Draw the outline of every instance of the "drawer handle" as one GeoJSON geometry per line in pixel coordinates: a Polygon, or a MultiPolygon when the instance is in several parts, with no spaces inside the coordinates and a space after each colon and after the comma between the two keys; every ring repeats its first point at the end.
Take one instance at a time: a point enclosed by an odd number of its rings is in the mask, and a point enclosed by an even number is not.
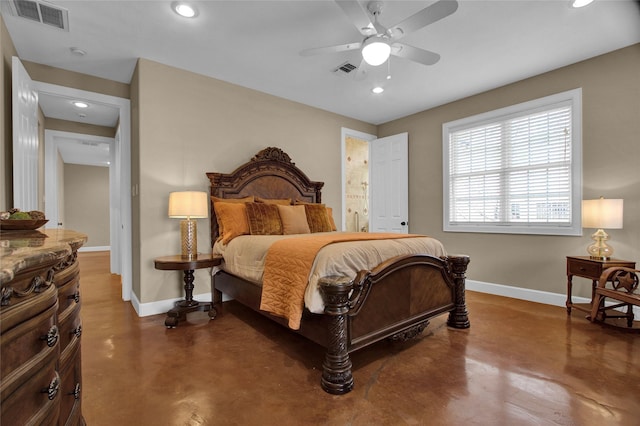
{"type": "Polygon", "coordinates": [[[76,336],[78,338],[80,338],[82,333],[82,327],[83,326],[79,325],[77,327],[71,330],[70,334],[72,334],[76,336]]]}
{"type": "Polygon", "coordinates": [[[76,384],[73,391],[67,394],[69,395],[73,395],[75,400],[78,400],[80,397],[80,392],[81,390],[80,383],[76,383],[76,384]]]}
{"type": "Polygon", "coordinates": [[[58,327],[54,324],[49,330],[46,335],[40,336],[40,340],[46,340],[48,348],[49,347],[53,347],[57,343],[59,335],[58,327]]]}
{"type": "Polygon", "coordinates": [[[72,299],[76,302],[74,303],[79,303],[80,299],[80,294],[78,290],[73,294],[68,296],[67,298],[70,299],[72,299]]]}
{"type": "Polygon", "coordinates": [[[579,270],[583,272],[587,269],[583,267],[580,267],[579,270]]]}
{"type": "Polygon", "coordinates": [[[53,400],[56,396],[59,390],[60,384],[60,378],[57,372],[55,372],[55,376],[52,380],[47,388],[43,388],[40,393],[47,393],[48,397],[49,400],[53,400]]]}

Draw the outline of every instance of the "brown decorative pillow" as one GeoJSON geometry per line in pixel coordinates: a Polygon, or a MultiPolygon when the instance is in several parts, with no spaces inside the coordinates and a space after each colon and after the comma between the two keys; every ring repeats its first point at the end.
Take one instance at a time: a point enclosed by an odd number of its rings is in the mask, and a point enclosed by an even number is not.
{"type": "Polygon", "coordinates": [[[291,206],[277,205],[283,229],[283,234],[287,235],[292,234],[303,234],[310,233],[310,229],[307,220],[305,207],[301,205],[297,206],[291,206]]]}
{"type": "Polygon", "coordinates": [[[219,229],[219,240],[221,240],[223,244],[226,244],[234,238],[241,235],[246,235],[250,233],[250,231],[247,219],[246,207],[246,203],[230,202],[232,203],[222,202],[214,202],[214,207],[219,229]]]}
{"type": "Polygon", "coordinates": [[[260,203],[272,204],[281,205],[291,205],[291,200],[290,198],[282,199],[267,199],[260,197],[255,197],[255,202],[260,203]]]}
{"type": "Polygon", "coordinates": [[[323,204],[304,204],[307,220],[311,233],[322,232],[328,232],[332,231],[332,227],[327,212],[326,206],[323,204]]]}
{"type": "Polygon", "coordinates": [[[282,224],[278,209],[278,205],[262,203],[245,203],[250,235],[278,235],[282,234],[282,224]]]}

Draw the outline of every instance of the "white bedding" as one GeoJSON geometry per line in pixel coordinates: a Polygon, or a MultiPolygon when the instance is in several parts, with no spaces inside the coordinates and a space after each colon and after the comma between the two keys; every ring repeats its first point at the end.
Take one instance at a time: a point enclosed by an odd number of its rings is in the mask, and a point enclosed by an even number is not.
{"type": "MultiPolygon", "coordinates": [[[[359,271],[365,269],[371,269],[387,259],[401,255],[422,253],[438,257],[445,256],[446,252],[441,242],[431,237],[418,237],[387,240],[353,241],[330,244],[321,249],[314,262],[305,294],[305,305],[312,313],[323,313],[325,308],[318,287],[318,281],[321,276],[340,275],[354,278],[359,271]]],[[[218,241],[214,244],[213,253],[222,255],[224,259],[222,269],[236,276],[260,285],[263,275],[265,258],[268,249],[273,242],[283,239],[309,236],[309,234],[288,235],[258,236],[245,235],[234,238],[226,246],[218,241]]]]}

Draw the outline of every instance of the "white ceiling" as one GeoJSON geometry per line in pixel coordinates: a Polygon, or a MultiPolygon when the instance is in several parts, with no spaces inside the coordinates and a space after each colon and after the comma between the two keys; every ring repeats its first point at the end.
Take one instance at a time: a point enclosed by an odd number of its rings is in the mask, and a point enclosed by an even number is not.
{"type": "MultiPolygon", "coordinates": [[[[571,9],[568,0],[458,0],[459,6],[454,14],[405,37],[402,42],[439,53],[442,59],[431,67],[392,57],[390,64],[392,77],[381,96],[370,92],[379,77],[376,72],[370,72],[365,80],[358,81],[351,75],[337,75],[332,71],[348,60],[358,66],[361,60],[359,51],[304,57],[299,54],[302,49],[362,41],[362,36],[334,1],[198,1],[199,17],[191,20],[180,17],[171,10],[169,1],[53,1],[68,10],[70,31],[66,32],[11,15],[3,0],[4,20],[19,55],[22,59],[126,83],[130,82],[137,58],[141,57],[229,82],[375,124],[379,124],[640,42],[640,8],[636,0],[600,0],[582,9],[571,9]],[[72,55],[70,47],[77,47],[88,52],[82,57],[72,55]]],[[[386,1],[380,21],[384,26],[392,26],[435,1],[386,1]]],[[[44,114],[77,114],[77,111],[59,112],[54,104],[43,104],[44,114]]],[[[86,119],[98,110],[89,108],[86,119]]],[[[379,73],[387,73],[384,64],[379,73]]]]}

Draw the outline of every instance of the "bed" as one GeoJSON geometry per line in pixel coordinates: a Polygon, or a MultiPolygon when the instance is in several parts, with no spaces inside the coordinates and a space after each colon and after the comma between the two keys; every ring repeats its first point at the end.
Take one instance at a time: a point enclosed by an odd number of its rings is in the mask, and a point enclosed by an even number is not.
{"type": "MultiPolygon", "coordinates": [[[[333,394],[346,394],[354,387],[350,353],[384,339],[403,340],[414,338],[422,332],[432,317],[448,313],[447,325],[461,330],[470,327],[465,299],[465,274],[470,257],[463,255],[435,255],[416,252],[392,257],[354,274],[334,274],[317,277],[316,287],[321,299],[322,312],[312,312],[305,306],[295,331],[325,348],[326,352],[322,368],[321,385],[326,392],[333,394]]],[[[228,174],[211,172],[207,174],[210,184],[211,206],[210,224],[213,252],[220,251],[220,237],[224,231],[219,228],[216,208],[244,200],[287,200],[304,205],[322,205],[321,190],[324,182],[311,181],[292,161],[288,154],[278,148],[270,147],[259,152],[249,161],[228,174]]],[[[291,321],[261,309],[262,287],[254,280],[226,270],[224,261],[222,267],[216,269],[212,275],[213,319],[220,308],[223,293],[286,327],[291,328],[291,321]]],[[[332,243],[333,248],[348,244],[360,244],[360,242],[332,243]]],[[[231,247],[234,243],[227,241],[224,246],[231,247]]],[[[233,239],[240,242],[245,236],[233,239]]]]}

